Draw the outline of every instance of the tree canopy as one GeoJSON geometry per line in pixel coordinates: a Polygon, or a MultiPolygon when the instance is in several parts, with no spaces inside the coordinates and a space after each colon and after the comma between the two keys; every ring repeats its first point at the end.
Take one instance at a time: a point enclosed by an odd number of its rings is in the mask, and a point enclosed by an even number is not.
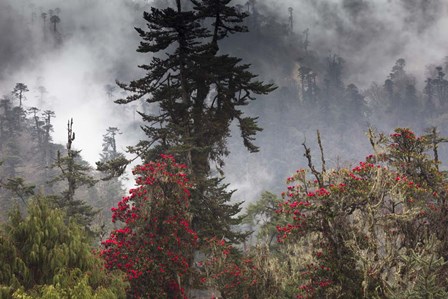
{"type": "Polygon", "coordinates": [[[247,15],[229,4],[230,0],[208,1],[192,1],[192,9],[186,11],[182,6],[182,1],[177,0],[175,7],[153,8],[143,14],[149,29],[136,28],[142,40],[138,49],[141,53],[155,53],[150,63],[138,66],[147,72],[145,76],[128,84],[119,83],[120,87],[131,94],[127,97],[115,102],[125,104],[142,99],[146,105],[157,105],[159,113],[152,114],[139,112],[146,124],[143,129],[148,138],[130,148],[130,152],[138,155],[146,162],[151,161],[161,153],[169,153],[188,166],[196,186],[196,191],[192,198],[193,214],[193,224],[200,234],[208,234],[207,226],[217,227],[226,237],[235,240],[242,237],[231,231],[232,224],[239,223],[231,219],[240,211],[239,204],[229,204],[230,195],[225,190],[218,179],[209,179],[212,172],[211,163],[215,163],[220,171],[229,152],[226,145],[230,132],[230,126],[233,121],[237,122],[244,145],[250,152],[258,152],[258,147],[253,143],[255,134],[261,130],[258,126],[256,117],[245,116],[241,107],[247,105],[258,95],[267,94],[276,88],[271,84],[265,84],[256,80],[256,76],[249,71],[249,65],[242,63],[240,58],[219,53],[219,41],[233,33],[245,32],[247,28],[240,24],[247,15]],[[200,219],[210,212],[216,215],[211,219],[200,219]],[[210,211],[204,211],[206,205],[210,211]]]}

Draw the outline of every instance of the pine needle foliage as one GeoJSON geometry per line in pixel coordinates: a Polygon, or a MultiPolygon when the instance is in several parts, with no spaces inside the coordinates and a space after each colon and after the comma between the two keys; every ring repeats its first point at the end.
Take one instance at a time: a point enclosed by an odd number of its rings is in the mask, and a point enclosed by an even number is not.
{"type": "Polygon", "coordinates": [[[264,95],[274,90],[276,86],[256,80],[256,75],[250,72],[248,64],[243,64],[240,58],[221,53],[219,49],[219,42],[231,34],[244,32],[248,29],[241,24],[247,15],[231,5],[229,0],[217,0],[191,1],[189,10],[184,10],[183,1],[176,0],[175,5],[164,8],[153,8],[144,14],[148,29],[136,28],[142,40],[137,51],[143,53],[151,53],[151,62],[138,66],[146,72],[145,76],[127,84],[118,82],[119,86],[130,94],[126,98],[117,100],[118,104],[127,104],[136,101],[142,101],[144,105],[155,108],[149,111],[159,111],[159,113],[149,113],[139,112],[145,124],[143,128],[147,138],[128,150],[147,162],[154,160],[162,153],[174,154],[175,158],[189,167],[196,190],[192,200],[193,222],[195,229],[206,237],[210,237],[214,235],[208,227],[212,227],[233,241],[244,238],[244,234],[238,235],[230,231],[231,226],[239,222],[233,218],[241,209],[240,204],[229,204],[230,196],[220,182],[210,178],[212,171],[211,163],[215,163],[220,172],[229,151],[226,144],[230,134],[230,125],[236,120],[245,147],[251,152],[257,152],[258,148],[253,142],[257,132],[261,131],[256,117],[246,116],[242,108],[255,99],[255,95],[264,95]],[[204,218],[208,214],[202,213],[205,204],[215,209],[211,212],[215,217],[204,218]]]}
{"type": "Polygon", "coordinates": [[[8,221],[0,232],[0,258],[2,262],[0,266],[0,290],[1,298],[125,298],[125,287],[120,274],[116,275],[106,274],[103,270],[102,262],[93,252],[86,231],[73,220],[68,222],[63,210],[55,208],[50,199],[43,197],[37,197],[30,201],[26,215],[21,213],[18,208],[12,210],[8,221]]]}

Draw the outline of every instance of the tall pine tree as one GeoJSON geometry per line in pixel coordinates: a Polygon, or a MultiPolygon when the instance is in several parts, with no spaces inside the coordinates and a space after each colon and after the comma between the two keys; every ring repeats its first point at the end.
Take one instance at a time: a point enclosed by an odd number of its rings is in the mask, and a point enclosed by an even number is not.
{"type": "Polygon", "coordinates": [[[237,120],[245,147],[252,153],[259,150],[253,143],[255,134],[261,130],[257,124],[257,118],[245,116],[241,108],[253,100],[255,94],[267,94],[276,88],[272,85],[257,81],[254,74],[249,71],[249,65],[241,63],[241,59],[219,52],[219,42],[230,34],[247,31],[247,27],[240,25],[247,15],[229,4],[231,0],[191,0],[189,6],[193,10],[183,11],[181,0],[176,0],[175,7],[153,8],[144,14],[144,18],[147,22],[148,30],[136,28],[142,39],[138,51],[144,53],[154,53],[151,63],[138,66],[147,72],[145,76],[128,84],[119,83],[120,87],[130,93],[129,97],[115,101],[123,105],[143,98],[148,104],[158,106],[160,114],[148,114],[139,112],[146,124],[143,129],[148,137],[129,149],[147,162],[153,160],[162,152],[174,154],[179,161],[188,165],[195,184],[192,197],[193,225],[201,237],[221,236],[235,242],[244,236],[232,231],[231,226],[239,223],[239,219],[233,218],[240,210],[240,204],[229,204],[231,195],[219,178],[212,178],[212,166],[214,162],[220,172],[224,159],[229,153],[226,144],[232,121],[237,120]]]}
{"type": "Polygon", "coordinates": [[[61,208],[63,208],[69,217],[74,217],[81,224],[87,226],[91,224],[94,216],[97,212],[89,205],[85,201],[75,198],[75,194],[77,189],[82,186],[93,187],[97,181],[93,177],[89,175],[90,167],[79,161],[81,151],[72,149],[72,143],[75,139],[75,134],[73,131],[73,118],[67,123],[67,133],[66,156],[63,156],[60,151],[58,151],[56,160],[52,167],[60,170],[60,174],[48,183],[51,184],[62,181],[66,183],[67,187],[57,199],[56,204],[61,208]]]}

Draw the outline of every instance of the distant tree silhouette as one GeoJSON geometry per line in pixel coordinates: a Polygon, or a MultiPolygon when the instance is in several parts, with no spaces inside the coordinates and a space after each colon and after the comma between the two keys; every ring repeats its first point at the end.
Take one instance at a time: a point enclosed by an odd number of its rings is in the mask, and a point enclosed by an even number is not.
{"type": "Polygon", "coordinates": [[[47,15],[47,13],[43,12],[41,13],[41,17],[43,20],[43,27],[45,30],[47,15]]]}
{"type": "Polygon", "coordinates": [[[50,19],[50,21],[53,25],[53,31],[56,32],[57,32],[57,24],[60,23],[61,20],[60,20],[59,16],[55,15],[52,15],[50,19]]]}
{"type": "Polygon", "coordinates": [[[24,98],[24,93],[29,91],[28,86],[22,83],[17,83],[13,91],[13,93],[19,100],[19,107],[22,107],[22,101],[25,97],[24,98]]]}

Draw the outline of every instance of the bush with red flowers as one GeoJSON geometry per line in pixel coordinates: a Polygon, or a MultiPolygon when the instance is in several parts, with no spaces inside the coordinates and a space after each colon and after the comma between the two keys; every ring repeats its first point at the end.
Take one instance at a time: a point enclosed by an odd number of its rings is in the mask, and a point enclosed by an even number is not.
{"type": "Polygon", "coordinates": [[[106,269],[121,269],[127,273],[130,284],[127,295],[132,298],[186,298],[185,291],[192,270],[190,266],[197,243],[197,235],[190,226],[189,204],[190,186],[187,178],[185,165],[176,163],[172,156],[162,155],[161,159],[135,168],[133,173],[138,176],[136,180],[137,188],[130,190],[130,196],[124,197],[113,210],[113,222],[121,222],[124,226],[113,231],[108,239],[102,242],[104,248],[100,253],[106,261],[106,269]]]}
{"type": "Polygon", "coordinates": [[[284,199],[277,212],[290,219],[287,224],[277,226],[279,243],[305,243],[304,251],[313,258],[299,269],[301,283],[298,287],[298,298],[325,298],[329,297],[360,298],[397,298],[405,294],[406,298],[419,298],[423,294],[432,294],[437,298],[446,297],[445,278],[448,273],[443,257],[448,253],[447,230],[443,224],[448,214],[448,206],[444,197],[447,186],[444,174],[438,170],[438,161],[431,157],[430,152],[437,153],[437,140],[434,133],[418,137],[409,129],[397,129],[390,137],[370,135],[376,152],[353,168],[319,172],[313,165],[310,172],[301,169],[289,178],[287,191],[282,194],[284,199]]]}

